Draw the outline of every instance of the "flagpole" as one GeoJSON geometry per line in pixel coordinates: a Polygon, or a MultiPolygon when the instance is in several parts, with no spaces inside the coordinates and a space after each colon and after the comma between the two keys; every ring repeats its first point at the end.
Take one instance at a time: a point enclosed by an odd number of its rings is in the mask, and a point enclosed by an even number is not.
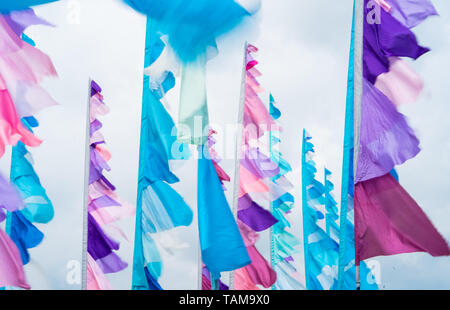
{"type": "MultiPolygon", "coordinates": [[[[354,76],[354,145],[353,170],[354,178],[356,175],[358,158],[359,154],[360,136],[361,115],[363,90],[363,59],[364,17],[364,1],[357,1],[355,3],[355,39],[354,76]]],[[[355,271],[356,273],[356,289],[360,290],[361,286],[360,279],[360,267],[358,264],[355,271]]]]}
{"type": "MultiPolygon", "coordinates": [[[[272,269],[274,269],[275,265],[275,247],[274,230],[274,226],[273,224],[270,228],[270,257],[272,269]]],[[[272,145],[272,128],[270,128],[269,133],[269,156],[272,157],[272,150],[273,152],[272,145]]],[[[274,213],[273,203],[271,195],[269,195],[270,199],[270,210],[273,215],[274,213]]],[[[275,285],[272,285],[271,289],[275,291],[275,285]]],[[[269,107],[269,112],[270,110],[270,105],[269,107]]]]}
{"type": "MultiPolygon", "coordinates": [[[[232,213],[237,220],[237,216],[239,193],[239,185],[240,165],[240,161],[242,145],[243,131],[241,128],[243,124],[244,112],[245,99],[246,93],[246,62],[247,58],[248,42],[246,41],[244,45],[244,54],[243,67],[241,87],[241,92],[238,110],[238,114],[237,129],[238,130],[236,142],[235,165],[234,186],[233,203],[232,213]]],[[[230,271],[230,279],[229,286],[230,290],[234,290],[234,271],[230,271]]]]}
{"type": "Polygon", "coordinates": [[[81,266],[82,277],[81,290],[87,290],[87,262],[88,240],[88,204],[89,198],[88,193],[90,165],[90,110],[91,88],[92,79],[89,77],[88,92],[88,96],[86,118],[86,129],[85,152],[85,158],[84,181],[83,221],[82,242],[82,268],[81,266]]]}

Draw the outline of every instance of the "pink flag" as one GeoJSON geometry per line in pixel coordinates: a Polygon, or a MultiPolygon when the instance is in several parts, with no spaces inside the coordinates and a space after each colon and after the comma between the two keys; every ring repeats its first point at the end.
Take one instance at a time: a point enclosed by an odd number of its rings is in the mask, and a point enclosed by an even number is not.
{"type": "Polygon", "coordinates": [[[4,85],[0,75],[0,159],[3,155],[7,145],[15,145],[20,140],[25,144],[33,147],[38,146],[43,142],[34,135],[34,134],[27,130],[20,120],[10,96],[9,92],[3,88],[4,85]]]}
{"type": "Polygon", "coordinates": [[[423,88],[423,82],[419,75],[402,59],[395,57],[390,57],[390,66],[389,71],[378,76],[375,85],[385,95],[397,106],[408,103],[414,103],[422,92],[423,88]]]}
{"type": "Polygon", "coordinates": [[[359,183],[355,185],[355,237],[356,265],[361,261],[372,257],[417,252],[426,252],[434,256],[445,256],[450,255],[450,250],[446,241],[439,233],[419,206],[394,178],[390,173],[386,175],[359,183]]]}
{"type": "Polygon", "coordinates": [[[30,289],[30,287],[27,283],[22,264],[22,261],[18,250],[16,246],[13,242],[4,231],[0,229],[0,287],[9,286],[18,287],[26,289],[30,289]]]}
{"type": "Polygon", "coordinates": [[[89,255],[91,254],[87,254],[87,290],[112,290],[112,288],[99,266],[98,266],[96,261],[89,255]]]}
{"type": "Polygon", "coordinates": [[[251,279],[246,269],[242,268],[237,270],[234,273],[234,278],[235,284],[234,289],[237,290],[259,290],[259,289],[251,279]]]}

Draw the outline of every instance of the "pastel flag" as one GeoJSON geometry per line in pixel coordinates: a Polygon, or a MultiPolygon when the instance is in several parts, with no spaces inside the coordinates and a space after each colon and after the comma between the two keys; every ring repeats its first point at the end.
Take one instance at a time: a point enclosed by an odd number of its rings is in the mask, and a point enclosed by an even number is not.
{"type": "Polygon", "coordinates": [[[0,229],[0,262],[1,260],[0,269],[0,287],[10,286],[22,288],[26,289],[30,289],[25,276],[19,251],[14,243],[2,229],[0,229]]]}
{"type": "Polygon", "coordinates": [[[390,64],[389,67],[389,71],[378,76],[375,85],[394,105],[398,106],[402,104],[411,103],[415,102],[421,93],[424,86],[421,78],[407,63],[407,62],[397,57],[391,57],[389,60],[390,64]]]}
{"type": "Polygon", "coordinates": [[[266,288],[270,287],[275,283],[277,279],[277,275],[270,265],[262,255],[261,255],[254,245],[247,248],[248,254],[251,260],[251,264],[245,267],[244,267],[253,283],[260,285],[266,288]]]}
{"type": "Polygon", "coordinates": [[[199,155],[202,155],[198,161],[198,216],[200,240],[202,255],[202,260],[215,279],[219,278],[222,271],[231,271],[245,266],[251,263],[249,256],[235,220],[227,201],[221,184],[211,159],[206,158],[205,154],[209,154],[207,145],[198,149],[204,151],[199,155]]]}
{"type": "Polygon", "coordinates": [[[187,143],[197,145],[201,145],[207,142],[209,130],[206,129],[209,123],[206,88],[206,53],[201,53],[196,60],[188,63],[184,65],[182,73],[180,96],[179,115],[179,125],[178,140],[183,143],[187,143]]]}
{"type": "Polygon", "coordinates": [[[54,26],[42,18],[36,15],[33,9],[24,9],[26,10],[14,11],[10,12],[4,16],[7,22],[14,32],[19,36],[23,35],[24,30],[33,25],[39,25],[54,26]]]}
{"type": "Polygon", "coordinates": [[[377,256],[391,255],[416,252],[426,252],[433,256],[450,256],[450,249],[448,243],[436,229],[421,208],[401,186],[390,173],[383,176],[359,183],[355,185],[355,230],[356,262],[357,266],[360,261],[377,256]]]}
{"type": "Polygon", "coordinates": [[[0,11],[3,13],[16,10],[23,10],[28,8],[32,6],[40,5],[57,1],[59,0],[21,0],[5,1],[7,0],[0,2],[0,11]]]}
{"type": "Polygon", "coordinates": [[[407,27],[412,28],[418,25],[428,17],[438,15],[437,11],[430,0],[388,0],[391,7],[389,12],[400,22],[407,27]]]}
{"type": "MultiPolygon", "coordinates": [[[[0,174],[0,216],[4,211],[13,212],[22,209],[24,205],[20,195],[16,188],[9,182],[0,174]]],[[[2,222],[2,217],[0,217],[0,222],[2,222]]],[[[4,216],[3,219],[4,221],[4,216]]]]}
{"type": "Polygon", "coordinates": [[[419,141],[412,130],[407,123],[405,116],[398,111],[385,95],[370,83],[364,79],[363,84],[363,91],[361,119],[359,154],[355,182],[356,183],[384,175],[389,172],[395,167],[414,157],[420,152],[419,141]]]}
{"type": "MultiPolygon", "coordinates": [[[[0,231],[0,287],[9,286],[18,287],[27,289],[31,289],[27,283],[22,264],[21,254],[15,244],[5,232],[1,228],[0,231]]],[[[5,219],[4,211],[14,212],[24,207],[19,194],[13,186],[0,174],[0,223],[5,219]]]]}
{"type": "Polygon", "coordinates": [[[15,145],[20,140],[25,144],[29,146],[38,146],[43,142],[37,138],[34,134],[27,130],[20,120],[10,95],[7,89],[5,88],[2,89],[2,81],[0,75],[0,158],[4,155],[5,149],[7,145],[15,145]]]}
{"type": "Polygon", "coordinates": [[[259,289],[249,276],[249,274],[245,268],[241,268],[241,269],[235,271],[234,274],[235,283],[234,288],[236,290],[259,290],[259,289]]]}
{"type": "Polygon", "coordinates": [[[112,290],[112,288],[103,272],[98,265],[96,261],[92,258],[90,254],[88,252],[87,257],[87,290],[112,290]]]}

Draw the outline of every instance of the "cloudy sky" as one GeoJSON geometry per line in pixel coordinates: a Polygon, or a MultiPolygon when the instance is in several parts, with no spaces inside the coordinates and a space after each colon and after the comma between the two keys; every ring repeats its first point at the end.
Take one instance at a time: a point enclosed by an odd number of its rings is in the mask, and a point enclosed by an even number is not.
{"type": "MultiPolygon", "coordinates": [[[[135,204],[136,196],[145,30],[145,18],[125,6],[118,0],[64,0],[35,9],[38,14],[54,24],[55,28],[35,26],[26,33],[36,41],[38,47],[52,57],[60,78],[44,82],[45,86],[60,104],[38,114],[41,125],[36,134],[45,140],[44,145],[32,150],[37,170],[55,206],[56,216],[50,224],[39,226],[47,237],[40,246],[31,250],[32,261],[26,268],[29,281],[34,289],[78,289],[80,284],[67,278],[71,265],[81,260],[84,149],[85,125],[89,77],[95,79],[103,88],[106,103],[111,107],[111,113],[103,118],[103,132],[113,156],[109,177],[117,187],[119,195],[135,204]]],[[[208,100],[211,121],[221,133],[217,148],[225,154],[234,152],[234,137],[224,133],[226,125],[236,123],[238,112],[244,44],[246,40],[260,48],[258,56],[262,87],[273,93],[283,114],[280,122],[284,129],[281,150],[295,170],[288,176],[295,185],[296,210],[292,213],[293,231],[302,241],[300,203],[301,199],[300,180],[301,130],[305,127],[313,137],[319,167],[326,166],[334,172],[335,194],[339,199],[349,43],[353,0],[264,0],[260,12],[240,28],[218,42],[220,54],[208,63],[208,100]]],[[[423,151],[416,158],[399,168],[400,181],[423,208],[446,239],[450,241],[450,203],[448,199],[450,163],[450,142],[446,108],[450,92],[450,56],[450,3],[445,0],[434,0],[435,5],[442,16],[430,19],[416,29],[420,41],[433,50],[412,65],[425,80],[426,89],[418,102],[402,108],[420,139],[423,151]]],[[[382,289],[450,289],[450,258],[432,258],[424,253],[377,258],[382,289]]],[[[191,246],[171,256],[163,252],[165,267],[161,282],[166,289],[197,289],[198,247],[196,221],[190,227],[177,229],[179,236],[191,246]]],[[[182,179],[175,187],[196,212],[196,161],[190,160],[183,163],[174,163],[176,174],[182,179]]],[[[121,223],[131,242],[123,241],[120,255],[131,264],[132,259],[134,218],[121,223]]],[[[109,278],[116,289],[130,289],[131,267],[109,278]]],[[[168,94],[168,108],[176,120],[178,88],[168,94]]],[[[223,168],[234,178],[234,160],[227,159],[222,162],[223,168]]],[[[10,157],[9,153],[0,160],[0,171],[7,175],[10,157]]],[[[258,245],[263,253],[268,256],[268,235],[263,235],[258,245]]],[[[304,268],[302,253],[298,254],[295,262],[300,271],[304,268]]],[[[231,202],[232,184],[227,194],[231,202]]]]}

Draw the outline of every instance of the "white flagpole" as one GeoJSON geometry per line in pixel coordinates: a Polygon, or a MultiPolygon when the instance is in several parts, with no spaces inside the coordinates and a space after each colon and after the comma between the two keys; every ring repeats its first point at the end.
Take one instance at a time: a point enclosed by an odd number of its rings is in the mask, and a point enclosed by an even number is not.
{"type": "Polygon", "coordinates": [[[87,267],[88,235],[88,203],[89,199],[88,194],[89,179],[90,165],[90,109],[91,89],[91,85],[92,81],[89,77],[88,92],[88,97],[86,117],[86,128],[85,157],[84,192],[83,219],[82,246],[82,265],[81,267],[82,277],[81,289],[86,291],[87,287],[87,267]]]}
{"type": "MultiPolygon", "coordinates": [[[[354,48],[355,52],[354,59],[354,155],[353,172],[355,177],[357,169],[357,162],[359,154],[360,136],[361,114],[363,90],[363,40],[364,20],[365,16],[364,11],[364,1],[360,0],[356,0],[355,5],[355,42],[354,48]]],[[[357,290],[360,290],[361,285],[360,280],[360,266],[356,266],[356,282],[357,290]]]]}
{"type": "MultiPolygon", "coordinates": [[[[237,219],[237,215],[239,194],[239,185],[240,165],[240,161],[242,145],[243,130],[242,129],[244,113],[244,108],[246,92],[245,88],[246,86],[246,64],[247,56],[248,42],[246,41],[244,45],[244,56],[242,78],[241,90],[241,94],[239,104],[237,129],[241,131],[237,133],[236,145],[235,162],[234,188],[233,201],[233,205],[232,210],[235,218],[237,219]]],[[[234,270],[230,274],[230,278],[229,289],[234,291],[234,270]]]]}

